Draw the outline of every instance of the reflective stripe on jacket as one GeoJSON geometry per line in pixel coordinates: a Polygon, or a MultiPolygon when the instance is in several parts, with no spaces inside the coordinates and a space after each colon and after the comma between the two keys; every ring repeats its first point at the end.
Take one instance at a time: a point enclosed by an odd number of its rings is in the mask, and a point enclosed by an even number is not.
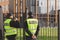
{"type": "MultiPolygon", "coordinates": [[[[38,20],[36,19],[27,19],[27,23],[29,31],[33,34],[35,34],[38,26],[38,20]]],[[[25,34],[28,36],[29,36],[27,33],[25,34]]]]}
{"type": "Polygon", "coordinates": [[[8,35],[12,35],[17,34],[16,29],[17,28],[10,27],[10,23],[11,19],[6,19],[8,20],[4,21],[4,27],[6,31],[5,33],[6,37],[8,35]]]}

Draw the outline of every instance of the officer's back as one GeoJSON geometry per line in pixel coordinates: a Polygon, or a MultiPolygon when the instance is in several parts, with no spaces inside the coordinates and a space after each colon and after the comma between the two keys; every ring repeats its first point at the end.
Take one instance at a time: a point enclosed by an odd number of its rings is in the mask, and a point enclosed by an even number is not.
{"type": "Polygon", "coordinates": [[[33,18],[32,12],[30,11],[29,11],[27,19],[25,21],[25,25],[24,23],[25,29],[26,33],[25,31],[26,40],[31,40],[36,38],[39,30],[38,21],[37,19],[33,18]]]}

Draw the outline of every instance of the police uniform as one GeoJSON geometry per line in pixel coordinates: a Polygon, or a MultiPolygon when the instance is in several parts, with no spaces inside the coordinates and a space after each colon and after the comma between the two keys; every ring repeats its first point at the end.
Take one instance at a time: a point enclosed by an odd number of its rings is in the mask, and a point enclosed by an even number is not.
{"type": "Polygon", "coordinates": [[[11,19],[6,19],[4,22],[4,28],[6,32],[5,31],[5,36],[6,36],[8,40],[15,40],[16,34],[17,34],[16,29],[17,28],[10,27],[10,23],[11,19]]]}
{"type": "Polygon", "coordinates": [[[26,40],[31,40],[32,38],[32,36],[33,34],[37,36],[37,35],[39,31],[38,20],[36,19],[30,18],[25,21],[25,26],[24,24],[25,28],[24,26],[25,30],[25,35],[26,37],[25,36],[26,40]]]}

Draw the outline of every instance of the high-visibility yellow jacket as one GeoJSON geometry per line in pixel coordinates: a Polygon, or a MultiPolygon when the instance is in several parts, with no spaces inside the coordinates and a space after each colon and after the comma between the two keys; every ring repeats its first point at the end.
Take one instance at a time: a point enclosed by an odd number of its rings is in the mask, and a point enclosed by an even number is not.
{"type": "Polygon", "coordinates": [[[10,23],[11,19],[8,19],[4,21],[4,29],[6,30],[5,35],[7,36],[17,34],[16,28],[10,27],[10,23]]]}
{"type": "MultiPolygon", "coordinates": [[[[38,20],[36,19],[27,19],[28,30],[33,34],[35,34],[38,26],[38,20]]],[[[30,35],[26,32],[25,32],[28,37],[30,35]]]]}

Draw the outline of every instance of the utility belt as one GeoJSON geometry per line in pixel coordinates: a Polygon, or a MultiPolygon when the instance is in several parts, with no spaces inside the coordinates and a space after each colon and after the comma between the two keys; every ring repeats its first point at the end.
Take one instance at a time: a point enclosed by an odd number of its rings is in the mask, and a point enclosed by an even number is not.
{"type": "Polygon", "coordinates": [[[6,32],[5,31],[5,35],[12,35],[17,34],[16,28],[5,28],[6,32]]]}

